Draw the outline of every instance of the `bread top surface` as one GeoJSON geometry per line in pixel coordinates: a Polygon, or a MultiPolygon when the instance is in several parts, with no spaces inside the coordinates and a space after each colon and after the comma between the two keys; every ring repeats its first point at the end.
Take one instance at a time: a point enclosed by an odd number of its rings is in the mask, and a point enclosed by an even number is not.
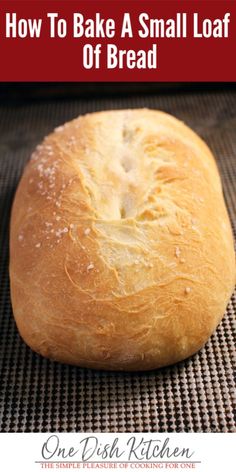
{"type": "Polygon", "coordinates": [[[10,266],[13,309],[17,324],[24,339],[37,351],[59,360],[92,367],[123,369],[153,368],[179,360],[196,351],[207,339],[221,319],[235,282],[235,263],[232,234],[223,198],[220,179],[214,159],[208,147],[195,133],[174,117],[158,111],[142,109],[99,112],[82,116],[58,128],[38,146],[26,168],[16,193],[11,220],[11,257],[10,266]]]}

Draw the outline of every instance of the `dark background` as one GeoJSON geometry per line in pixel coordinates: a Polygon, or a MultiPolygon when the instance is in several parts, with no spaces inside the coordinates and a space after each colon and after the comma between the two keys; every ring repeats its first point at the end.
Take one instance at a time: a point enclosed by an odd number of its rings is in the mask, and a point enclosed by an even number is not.
{"type": "Polygon", "coordinates": [[[2,103],[10,104],[14,101],[18,102],[34,100],[79,98],[83,99],[98,96],[112,96],[120,94],[125,95],[147,94],[149,95],[156,94],[177,93],[182,90],[185,93],[207,91],[211,92],[229,89],[236,89],[236,83],[178,83],[116,83],[103,83],[98,83],[17,83],[13,84],[5,83],[0,83],[0,99],[2,103]]]}

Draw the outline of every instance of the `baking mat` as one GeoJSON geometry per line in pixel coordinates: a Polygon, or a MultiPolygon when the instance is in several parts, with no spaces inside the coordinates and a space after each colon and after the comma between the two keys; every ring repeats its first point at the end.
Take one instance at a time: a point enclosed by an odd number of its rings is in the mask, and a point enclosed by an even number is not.
{"type": "Polygon", "coordinates": [[[235,403],[236,391],[234,382],[235,366],[235,326],[236,296],[232,297],[223,321],[205,347],[193,357],[174,366],[146,373],[118,373],[94,371],[51,362],[32,352],[21,340],[16,329],[11,310],[8,273],[8,232],[10,209],[17,183],[25,163],[36,144],[56,126],[83,113],[106,109],[145,107],[162,109],[175,115],[195,129],[208,143],[216,156],[223,182],[225,196],[235,235],[236,225],[236,91],[227,89],[220,91],[170,94],[127,96],[114,96],[109,98],[50,101],[45,101],[7,106],[0,104],[0,246],[1,250],[0,271],[1,288],[0,293],[0,432],[42,432],[47,431],[118,432],[236,432],[235,403]]]}

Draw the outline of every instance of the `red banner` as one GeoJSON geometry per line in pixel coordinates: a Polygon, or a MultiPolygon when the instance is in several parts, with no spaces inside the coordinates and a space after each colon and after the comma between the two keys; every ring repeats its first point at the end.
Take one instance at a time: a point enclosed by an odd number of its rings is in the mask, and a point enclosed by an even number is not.
{"type": "Polygon", "coordinates": [[[133,82],[152,81],[216,81],[235,81],[236,77],[235,59],[236,43],[236,0],[222,0],[170,0],[142,1],[124,0],[49,1],[37,0],[31,1],[20,0],[16,1],[0,1],[0,50],[1,58],[0,81],[129,81],[133,82]]]}

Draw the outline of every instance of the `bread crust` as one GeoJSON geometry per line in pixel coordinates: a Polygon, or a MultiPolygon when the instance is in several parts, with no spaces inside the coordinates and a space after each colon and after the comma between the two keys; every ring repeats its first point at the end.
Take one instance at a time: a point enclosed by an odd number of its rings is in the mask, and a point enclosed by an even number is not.
{"type": "Polygon", "coordinates": [[[37,147],[26,167],[16,192],[12,210],[10,234],[10,275],[13,312],[21,336],[34,351],[57,361],[93,368],[119,370],[146,370],[168,365],[186,358],[200,349],[221,321],[235,284],[235,258],[232,233],[223,197],[219,174],[213,156],[206,144],[189,128],[172,116],[156,110],[140,109],[98,112],[82,116],[58,128],[37,147]]]}

